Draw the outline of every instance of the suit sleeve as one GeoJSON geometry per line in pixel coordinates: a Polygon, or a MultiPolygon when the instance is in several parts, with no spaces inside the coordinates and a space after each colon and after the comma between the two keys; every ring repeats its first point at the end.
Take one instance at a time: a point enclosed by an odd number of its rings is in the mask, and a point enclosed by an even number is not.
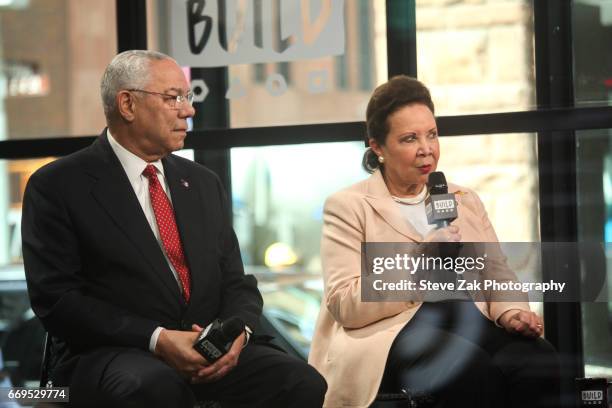
{"type": "Polygon", "coordinates": [[[364,223],[364,214],[357,209],[354,201],[359,198],[342,192],[329,197],[324,208],[321,252],[324,278],[325,296],[324,301],[330,313],[339,324],[346,328],[360,328],[380,320],[399,314],[412,306],[414,302],[369,302],[365,303],[361,301],[361,243],[365,240],[364,223]]]}
{"type": "Polygon", "coordinates": [[[108,345],[138,347],[146,350],[151,336],[158,323],[127,312],[111,304],[87,295],[87,284],[82,277],[82,257],[78,239],[65,200],[65,194],[50,186],[57,186],[57,182],[48,171],[43,177],[37,172],[31,177],[26,188],[23,202],[22,229],[23,256],[29,295],[32,307],[48,332],[69,342],[73,347],[86,347],[108,345]]]}
{"type": "Polygon", "coordinates": [[[257,286],[257,279],[252,275],[245,275],[238,241],[232,226],[229,211],[229,205],[226,194],[219,179],[217,177],[217,188],[222,218],[220,241],[222,284],[222,297],[219,318],[224,319],[234,316],[240,317],[250,329],[257,327],[263,306],[263,300],[257,286]]]}
{"type": "MultiPolygon", "coordinates": [[[[503,253],[499,244],[498,238],[484,206],[477,194],[471,191],[470,193],[474,200],[474,205],[475,211],[479,216],[486,244],[488,258],[487,263],[487,279],[493,279],[500,283],[505,282],[514,282],[518,281],[516,274],[510,269],[507,263],[507,258],[503,253]]],[[[489,293],[485,293],[489,314],[494,323],[499,326],[498,320],[502,314],[509,310],[518,309],[528,311],[530,310],[527,294],[518,293],[515,291],[490,291],[489,293]]]]}

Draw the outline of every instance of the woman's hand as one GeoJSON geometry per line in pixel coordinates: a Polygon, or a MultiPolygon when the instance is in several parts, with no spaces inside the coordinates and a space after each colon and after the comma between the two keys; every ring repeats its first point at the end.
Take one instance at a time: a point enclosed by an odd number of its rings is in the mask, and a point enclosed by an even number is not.
{"type": "Polygon", "coordinates": [[[459,242],[461,239],[461,235],[458,227],[453,225],[449,225],[449,226],[442,228],[432,230],[424,239],[425,242],[459,242]]]}
{"type": "Polygon", "coordinates": [[[534,312],[515,309],[511,309],[503,313],[498,320],[500,325],[504,327],[508,332],[520,334],[529,337],[539,337],[543,332],[543,319],[534,312]]]}

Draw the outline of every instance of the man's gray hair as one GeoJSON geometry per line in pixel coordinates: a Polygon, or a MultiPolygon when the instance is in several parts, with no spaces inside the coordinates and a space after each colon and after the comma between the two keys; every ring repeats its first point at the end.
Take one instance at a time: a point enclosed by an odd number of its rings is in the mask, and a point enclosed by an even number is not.
{"type": "Polygon", "coordinates": [[[101,81],[100,87],[104,111],[107,121],[111,121],[117,112],[116,95],[119,91],[127,89],[141,89],[148,84],[150,74],[149,70],[151,61],[160,60],[173,59],[172,58],[160,52],[147,50],[129,50],[116,55],[106,68],[101,81]]]}

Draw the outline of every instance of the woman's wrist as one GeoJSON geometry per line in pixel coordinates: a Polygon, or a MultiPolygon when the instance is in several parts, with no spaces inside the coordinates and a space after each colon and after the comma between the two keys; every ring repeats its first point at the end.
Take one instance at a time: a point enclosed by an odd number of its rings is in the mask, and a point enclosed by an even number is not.
{"type": "Polygon", "coordinates": [[[519,313],[520,313],[521,309],[510,309],[506,311],[497,319],[500,326],[507,328],[510,321],[513,317],[519,313]]]}

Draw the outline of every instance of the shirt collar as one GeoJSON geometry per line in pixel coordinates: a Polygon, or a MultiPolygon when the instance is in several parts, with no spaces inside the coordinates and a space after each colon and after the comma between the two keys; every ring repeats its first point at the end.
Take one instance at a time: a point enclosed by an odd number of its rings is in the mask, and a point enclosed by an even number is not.
{"type": "Polygon", "coordinates": [[[145,161],[122,146],[111,134],[109,129],[107,129],[108,141],[113,151],[119,160],[127,175],[131,184],[138,180],[147,165],[150,164],[154,165],[159,172],[164,176],[164,169],[161,160],[149,163],[145,161]]]}

